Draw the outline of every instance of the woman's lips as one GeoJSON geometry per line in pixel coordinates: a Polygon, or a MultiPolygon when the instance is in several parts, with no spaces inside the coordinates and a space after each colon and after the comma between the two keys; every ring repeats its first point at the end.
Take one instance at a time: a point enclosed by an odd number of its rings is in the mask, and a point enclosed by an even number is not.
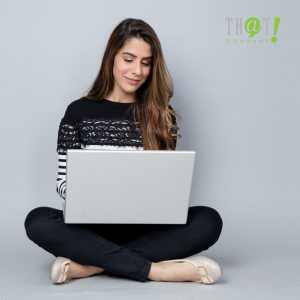
{"type": "Polygon", "coordinates": [[[134,84],[138,83],[139,80],[133,80],[126,77],[125,78],[129,83],[134,84]]]}

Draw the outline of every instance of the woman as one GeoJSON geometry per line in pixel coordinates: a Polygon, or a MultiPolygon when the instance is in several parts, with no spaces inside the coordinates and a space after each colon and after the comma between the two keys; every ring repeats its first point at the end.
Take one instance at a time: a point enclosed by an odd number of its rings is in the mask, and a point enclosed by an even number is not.
{"type": "MultiPolygon", "coordinates": [[[[85,96],[69,104],[59,126],[57,145],[59,161],[59,171],[56,183],[56,190],[60,197],[65,199],[66,159],[66,149],[75,149],[175,150],[177,138],[182,136],[176,133],[179,128],[176,121],[179,117],[168,103],[173,94],[172,81],[168,74],[159,40],[153,29],[145,21],[134,19],[126,19],[119,24],[111,34],[104,53],[100,70],[93,84],[85,96]]],[[[74,278],[86,277],[102,273],[112,276],[123,276],[145,283],[146,279],[157,281],[194,281],[209,284],[218,280],[222,274],[222,268],[211,259],[201,256],[183,259],[207,249],[217,241],[222,229],[222,219],[216,210],[203,206],[189,207],[187,223],[183,225],[161,224],[64,224],[63,211],[48,207],[38,207],[29,212],[24,223],[28,238],[42,248],[57,257],[51,267],[50,278],[53,283],[62,283],[74,278]]]]}

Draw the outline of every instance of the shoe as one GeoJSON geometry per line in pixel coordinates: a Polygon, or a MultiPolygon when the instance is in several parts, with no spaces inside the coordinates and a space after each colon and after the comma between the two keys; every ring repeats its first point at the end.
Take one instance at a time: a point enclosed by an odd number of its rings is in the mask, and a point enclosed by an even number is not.
{"type": "Polygon", "coordinates": [[[52,265],[50,275],[50,280],[54,283],[63,283],[68,281],[71,279],[66,280],[67,276],[67,271],[68,273],[69,267],[70,259],[62,257],[57,257],[52,265]]]}
{"type": "Polygon", "coordinates": [[[222,276],[223,272],[222,268],[221,267],[218,263],[211,259],[203,256],[197,256],[193,257],[189,257],[185,259],[179,259],[162,261],[165,262],[182,262],[186,261],[192,263],[197,269],[200,275],[201,279],[199,281],[195,281],[193,282],[198,282],[206,284],[210,284],[217,281],[222,276]]]}

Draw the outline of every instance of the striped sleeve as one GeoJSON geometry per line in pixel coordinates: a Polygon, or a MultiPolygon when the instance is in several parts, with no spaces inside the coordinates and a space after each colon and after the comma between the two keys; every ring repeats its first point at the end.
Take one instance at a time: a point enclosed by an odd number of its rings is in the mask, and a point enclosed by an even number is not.
{"type": "Polygon", "coordinates": [[[65,200],[66,196],[66,178],[67,172],[66,168],[67,156],[67,149],[81,149],[80,129],[79,131],[80,125],[79,120],[76,115],[76,109],[74,109],[74,105],[69,105],[67,109],[63,118],[62,118],[59,126],[56,151],[58,154],[58,175],[56,181],[56,191],[61,198],[65,200]]]}
{"type": "Polygon", "coordinates": [[[65,200],[65,196],[66,180],[66,151],[62,149],[61,148],[58,152],[58,176],[56,180],[56,190],[58,194],[61,198],[65,200]]]}
{"type": "Polygon", "coordinates": [[[60,124],[58,133],[57,144],[56,152],[58,153],[58,175],[56,181],[56,190],[60,197],[65,200],[66,180],[66,176],[67,172],[66,168],[67,156],[67,149],[81,149],[80,136],[78,126],[77,124],[63,118],[60,124]]]}

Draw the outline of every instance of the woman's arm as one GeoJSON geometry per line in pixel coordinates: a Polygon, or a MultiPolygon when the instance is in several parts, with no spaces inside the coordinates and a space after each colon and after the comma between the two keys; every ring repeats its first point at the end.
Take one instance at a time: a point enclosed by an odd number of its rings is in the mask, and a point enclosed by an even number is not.
{"type": "Polygon", "coordinates": [[[57,146],[56,150],[58,154],[58,175],[56,181],[56,191],[61,198],[65,200],[66,179],[66,175],[67,171],[66,169],[67,155],[67,149],[81,149],[80,135],[79,132],[78,119],[76,115],[77,111],[76,106],[74,106],[75,102],[72,102],[67,108],[64,117],[62,118],[59,126],[57,142],[57,146]]]}

